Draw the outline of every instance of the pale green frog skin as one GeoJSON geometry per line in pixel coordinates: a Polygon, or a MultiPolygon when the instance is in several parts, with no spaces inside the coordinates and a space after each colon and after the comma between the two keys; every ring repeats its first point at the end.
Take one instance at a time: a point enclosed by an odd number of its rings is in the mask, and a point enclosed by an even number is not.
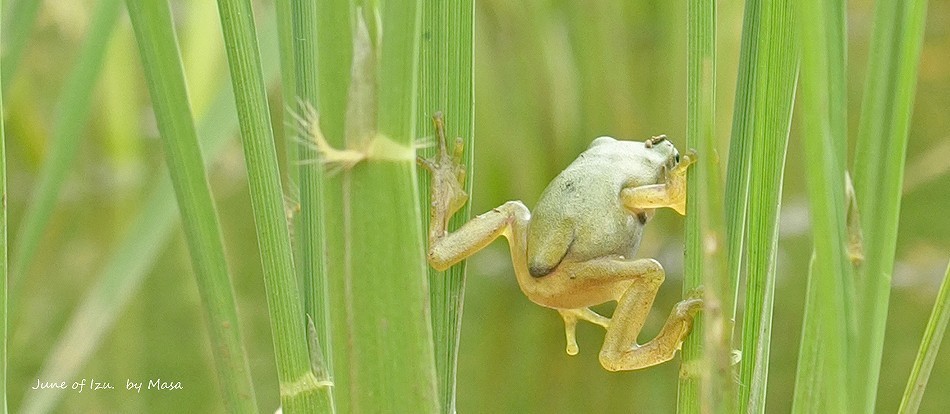
{"type": "Polygon", "coordinates": [[[510,201],[471,220],[453,233],[446,232],[448,220],[469,198],[462,188],[464,169],[459,163],[462,151],[461,140],[457,140],[451,155],[446,143],[441,117],[437,115],[434,120],[439,149],[433,159],[420,159],[420,163],[432,176],[428,261],[436,270],[443,270],[480,250],[501,235],[508,239],[515,275],[521,289],[532,302],[559,311],[565,323],[568,355],[578,353],[574,332],[577,320],[585,320],[605,328],[607,333],[598,358],[604,368],[611,371],[645,368],[671,359],[691,329],[693,317],[703,304],[699,297],[690,297],[676,304],[660,333],[652,340],[640,346],[636,341],[666,273],[655,259],[634,259],[644,228],[658,208],[669,207],[685,215],[686,169],[696,158],[691,152],[682,158],[671,142],[662,135],[642,142],[617,140],[610,137],[599,137],[547,186],[532,214],[521,201],[510,201]],[[618,301],[612,318],[599,315],[588,308],[609,301],[618,301]]]}

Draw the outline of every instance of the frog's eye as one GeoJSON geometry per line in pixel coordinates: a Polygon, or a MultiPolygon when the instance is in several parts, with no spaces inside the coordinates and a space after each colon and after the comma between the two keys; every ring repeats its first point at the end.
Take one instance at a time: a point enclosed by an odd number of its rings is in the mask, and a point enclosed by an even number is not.
{"type": "Polygon", "coordinates": [[[680,154],[677,152],[678,153],[674,153],[674,159],[675,163],[679,163],[680,161],[680,154]]]}

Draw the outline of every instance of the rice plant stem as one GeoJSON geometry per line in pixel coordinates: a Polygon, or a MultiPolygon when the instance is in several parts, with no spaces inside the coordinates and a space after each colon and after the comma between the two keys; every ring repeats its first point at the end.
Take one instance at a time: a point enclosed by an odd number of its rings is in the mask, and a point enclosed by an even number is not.
{"type": "Polygon", "coordinates": [[[751,170],[756,172],[749,179],[748,224],[748,254],[745,312],[743,321],[740,374],[739,412],[764,413],[769,362],[772,310],[774,298],[778,236],[778,222],[784,175],[785,158],[798,73],[798,57],[795,44],[792,7],[789,1],[768,2],[760,9],[759,50],[754,63],[757,67],[754,90],[753,134],[756,138],[751,144],[751,170]]]}
{"type": "Polygon", "coordinates": [[[218,4],[228,57],[249,180],[252,205],[261,253],[280,384],[282,408],[284,412],[329,412],[331,408],[327,378],[317,378],[312,371],[306,328],[306,320],[296,278],[275,147],[267,103],[258,43],[250,0],[219,0],[218,4]]]}
{"type": "MultiPolygon", "coordinates": [[[[465,189],[471,195],[472,175],[474,123],[473,43],[474,0],[455,2],[423,1],[423,30],[427,35],[421,44],[419,115],[417,129],[424,137],[432,127],[430,116],[438,111],[443,111],[447,137],[462,137],[464,145],[463,164],[467,166],[465,189]]],[[[444,272],[428,269],[435,359],[442,413],[455,414],[456,365],[464,294],[466,265],[464,261],[444,272]]],[[[427,212],[429,206],[429,175],[420,173],[419,180],[422,209],[427,212]]],[[[467,203],[450,221],[450,232],[468,221],[471,203],[467,203]]],[[[436,146],[424,146],[423,156],[428,158],[435,153],[436,146]]],[[[423,227],[428,227],[428,214],[423,214],[423,227]]]]}
{"type": "Polygon", "coordinates": [[[814,338],[810,343],[802,342],[798,385],[807,384],[809,388],[795,391],[805,392],[821,400],[812,402],[796,396],[794,410],[801,412],[809,407],[819,407],[828,412],[849,413],[849,378],[863,378],[848,373],[848,347],[849,313],[846,301],[846,280],[853,277],[845,252],[847,237],[845,229],[846,212],[843,156],[839,153],[843,148],[839,141],[847,138],[833,134],[844,132],[843,126],[832,126],[832,122],[841,118],[831,116],[830,111],[844,110],[833,106],[838,99],[829,95],[829,91],[840,90],[828,84],[840,80],[835,74],[837,65],[843,65],[843,58],[834,54],[836,48],[828,43],[839,43],[841,34],[829,20],[836,18],[836,13],[829,13],[830,8],[824,1],[810,0],[796,3],[796,18],[802,51],[801,76],[801,103],[802,141],[806,162],[806,177],[811,216],[814,256],[809,278],[806,311],[810,318],[803,321],[803,336],[814,338]]]}
{"type": "Polygon", "coordinates": [[[700,161],[688,175],[684,294],[689,294],[701,285],[705,286],[703,315],[694,322],[693,332],[683,345],[683,362],[678,390],[678,413],[699,413],[701,396],[705,405],[718,412],[725,412],[732,401],[730,391],[728,328],[722,311],[723,295],[726,291],[724,257],[719,247],[723,238],[722,186],[719,159],[715,146],[716,46],[716,3],[708,0],[690,0],[688,4],[687,105],[687,147],[698,151],[700,161]]]}
{"type": "MultiPolygon", "coordinates": [[[[313,319],[317,338],[313,339],[320,345],[320,358],[325,366],[325,370],[333,374],[335,384],[334,395],[344,390],[339,380],[345,378],[345,374],[333,368],[330,320],[327,286],[327,251],[328,244],[325,209],[325,185],[321,165],[313,162],[318,156],[311,144],[304,139],[294,140],[296,157],[294,161],[293,176],[298,185],[300,208],[296,229],[300,268],[298,273],[302,283],[305,312],[313,319]]],[[[315,108],[323,116],[323,109],[319,104],[319,96],[323,88],[319,83],[319,67],[321,63],[318,37],[319,17],[317,12],[323,2],[290,0],[292,37],[292,48],[295,77],[294,89],[285,91],[286,95],[293,93],[296,101],[294,106],[300,114],[306,114],[315,108]]],[[[346,21],[345,17],[337,15],[335,19],[346,21]]],[[[340,398],[334,398],[334,403],[338,402],[340,398]]],[[[346,410],[337,407],[342,413],[346,410]]],[[[342,37],[348,37],[338,33],[342,37]]]]}
{"type": "Polygon", "coordinates": [[[875,8],[875,19],[868,65],[868,77],[857,140],[853,175],[864,240],[864,261],[859,279],[864,284],[858,296],[860,320],[858,330],[863,336],[862,341],[857,344],[855,377],[863,380],[854,386],[855,400],[861,412],[873,412],[876,400],[894,259],[908,136],[927,12],[927,0],[913,0],[902,2],[877,2],[875,8]]]}
{"type": "MultiPolygon", "coordinates": [[[[6,414],[8,410],[7,393],[7,336],[8,332],[7,291],[8,272],[7,259],[7,212],[6,171],[5,141],[3,123],[3,109],[2,100],[0,100],[0,414],[6,414]]],[[[0,16],[0,22],[2,22],[2,16],[0,16]]],[[[4,63],[0,60],[0,66],[4,63]]]]}
{"type": "Polygon", "coordinates": [[[166,0],[128,0],[127,6],[138,44],[153,105],[181,215],[199,291],[204,307],[219,382],[227,409],[232,412],[256,412],[257,408],[246,355],[241,340],[233,291],[229,277],[219,225],[195,132],[169,6],[166,0]]]}

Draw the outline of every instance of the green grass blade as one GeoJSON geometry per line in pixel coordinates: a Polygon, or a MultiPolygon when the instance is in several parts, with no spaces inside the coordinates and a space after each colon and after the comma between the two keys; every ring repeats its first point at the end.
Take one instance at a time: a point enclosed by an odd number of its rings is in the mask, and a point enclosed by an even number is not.
{"type": "Polygon", "coordinates": [[[327,412],[332,409],[327,378],[317,378],[311,370],[305,316],[296,278],[277,160],[277,156],[267,103],[258,43],[250,0],[220,0],[218,4],[236,101],[253,207],[263,266],[280,383],[282,407],[285,412],[327,412]]]}
{"type": "Polygon", "coordinates": [[[8,28],[8,32],[4,31],[4,51],[3,60],[0,64],[0,78],[7,86],[2,92],[3,99],[6,100],[6,94],[10,90],[9,86],[15,75],[23,56],[29,37],[36,22],[40,6],[44,4],[42,0],[17,0],[8,6],[11,11],[4,15],[11,20],[3,22],[3,27],[8,28]]]}
{"type": "Polygon", "coordinates": [[[121,9],[121,0],[99,0],[94,10],[89,32],[76,60],[76,65],[67,78],[62,94],[54,109],[53,131],[51,137],[50,152],[41,167],[31,200],[14,239],[13,254],[11,264],[11,291],[16,292],[27,273],[54,209],[59,194],[71,169],[80,143],[84,136],[81,132],[92,107],[90,101],[102,68],[107,47],[121,9]]]}
{"type": "MultiPolygon", "coordinates": [[[[471,195],[474,148],[474,87],[473,76],[474,0],[455,2],[426,1],[423,5],[422,31],[427,34],[421,44],[419,114],[416,129],[424,137],[432,126],[430,115],[442,110],[447,137],[462,137],[465,149],[463,162],[467,167],[465,190],[471,195]]],[[[441,273],[429,267],[429,284],[436,369],[442,413],[455,414],[456,365],[463,305],[466,267],[464,261],[441,273]]],[[[428,209],[430,196],[428,174],[419,174],[419,185],[423,212],[428,209]]],[[[467,203],[454,217],[449,227],[452,232],[469,219],[471,203],[467,203]]],[[[436,152],[436,146],[427,146],[422,155],[428,158],[436,152]]],[[[428,228],[428,215],[423,213],[423,227],[428,228]]]]}
{"type": "MultiPolygon", "coordinates": [[[[329,253],[330,301],[333,318],[334,372],[346,372],[346,390],[337,394],[339,407],[354,412],[436,412],[438,406],[420,212],[416,185],[414,148],[417,102],[418,49],[421,8],[419,2],[366,2],[353,9],[352,67],[345,113],[345,148],[369,156],[357,164],[337,170],[338,179],[326,181],[331,199],[339,193],[340,203],[327,203],[327,217],[335,216],[342,229],[342,254],[329,253]],[[339,191],[328,187],[337,184],[339,191]]],[[[339,84],[341,72],[321,73],[320,84],[339,84]]],[[[327,166],[334,167],[334,158],[320,160],[327,166]]],[[[325,107],[321,109],[321,121],[328,121],[325,107]]]]}
{"type": "MultiPolygon", "coordinates": [[[[314,105],[320,114],[322,131],[327,141],[334,147],[344,147],[345,125],[353,54],[351,0],[329,0],[316,3],[316,8],[299,11],[294,24],[301,31],[296,37],[298,44],[298,70],[311,74],[298,80],[298,92],[300,99],[314,105]],[[311,53],[313,36],[316,36],[318,58],[311,53]]],[[[342,314],[345,281],[342,276],[346,257],[343,215],[338,213],[344,210],[343,174],[322,174],[318,167],[311,164],[300,166],[301,181],[307,180],[320,186],[323,201],[318,200],[315,191],[307,197],[309,207],[304,204],[302,214],[314,216],[301,223],[301,229],[318,224],[316,214],[321,214],[322,238],[308,243],[321,243],[325,248],[323,279],[314,279],[312,290],[315,299],[322,293],[322,302],[315,300],[309,306],[318,318],[322,313],[325,326],[337,335],[345,335],[349,328],[347,318],[330,316],[331,305],[338,316],[342,314]],[[323,214],[324,210],[336,214],[323,214]]],[[[348,369],[350,358],[349,350],[342,337],[334,336],[334,348],[332,353],[335,401],[339,412],[350,412],[350,378],[348,369]]],[[[301,147],[301,160],[318,158],[312,148],[301,147]]],[[[301,7],[313,3],[300,0],[301,7]]],[[[325,330],[321,333],[328,338],[331,334],[325,330]]]]}
{"type": "Polygon", "coordinates": [[[708,249],[710,239],[712,245],[719,246],[724,234],[723,224],[721,171],[715,142],[716,50],[716,5],[714,1],[694,0],[688,2],[687,147],[698,151],[700,162],[691,169],[688,178],[685,272],[683,290],[685,295],[704,284],[706,305],[702,317],[697,319],[692,332],[683,345],[683,359],[677,397],[679,413],[700,413],[701,388],[705,405],[717,411],[726,410],[731,401],[731,376],[729,372],[729,329],[722,311],[723,296],[727,294],[724,256],[719,248],[708,249]],[[710,362],[703,365],[704,348],[710,362]],[[710,369],[700,372],[699,368],[704,365],[710,369]]]}
{"type": "Polygon", "coordinates": [[[757,38],[756,71],[752,115],[753,119],[752,132],[756,138],[751,144],[751,171],[756,172],[749,178],[747,276],[745,306],[742,335],[742,359],[739,371],[739,412],[764,413],[767,387],[776,268],[778,236],[778,222],[784,176],[785,159],[798,74],[798,56],[794,36],[794,23],[791,1],[777,1],[763,4],[759,12],[759,32],[757,38]]]}
{"type": "Polygon", "coordinates": [[[792,413],[813,413],[821,411],[820,407],[821,401],[820,395],[821,385],[820,365],[822,361],[820,323],[821,311],[816,280],[812,275],[814,273],[815,255],[813,254],[809,264],[807,279],[805,307],[802,317],[803,321],[792,406],[792,413]]]}
{"type": "MultiPolygon", "coordinates": [[[[346,97],[346,82],[332,83],[318,83],[324,70],[349,72],[349,59],[338,59],[333,53],[344,53],[351,48],[349,41],[349,4],[345,2],[292,0],[291,4],[295,79],[295,89],[285,93],[295,93],[295,107],[298,114],[307,114],[309,108],[316,108],[320,114],[325,135],[331,137],[328,129],[342,124],[346,97]],[[342,96],[337,104],[323,104],[323,96],[341,90],[342,96]],[[333,43],[328,48],[325,43],[333,43]]],[[[303,138],[292,141],[296,145],[293,172],[299,191],[300,211],[297,216],[296,231],[300,267],[298,273],[302,282],[305,312],[313,319],[322,359],[334,378],[333,404],[346,404],[349,399],[338,394],[348,392],[346,371],[334,369],[330,332],[331,326],[328,298],[328,251],[339,252],[340,240],[328,238],[329,228],[323,223],[328,219],[324,213],[326,194],[325,178],[319,164],[313,162],[319,155],[303,138]]],[[[332,130],[332,145],[342,145],[342,127],[332,130]]],[[[342,412],[348,412],[344,405],[336,407],[342,412]]],[[[341,226],[332,226],[337,232],[341,226]]]]}
{"type": "MultiPolygon", "coordinates": [[[[144,208],[133,219],[128,231],[117,244],[118,248],[109,255],[100,273],[100,277],[85,295],[82,302],[66,324],[66,328],[55,343],[37,377],[46,378],[60,376],[67,378],[76,377],[96,352],[130,301],[134,297],[158,256],[168,243],[178,219],[174,190],[168,176],[163,175],[143,204],[144,208]]],[[[201,148],[207,166],[222,154],[238,125],[231,86],[226,83],[198,125],[201,148]]],[[[64,390],[50,389],[43,393],[28,393],[18,412],[25,413],[44,413],[54,409],[64,395],[64,390]]],[[[265,75],[266,79],[275,79],[277,72],[276,48],[264,48],[265,75]]],[[[271,20],[264,20],[271,23],[262,29],[262,44],[275,44],[276,31],[271,20]]]]}
{"type": "Polygon", "coordinates": [[[898,413],[903,414],[912,414],[917,413],[931,372],[950,318],[950,266],[948,266],[922,339],[921,344],[902,399],[898,413]]]}
{"type": "MultiPolygon", "coordinates": [[[[296,77],[296,72],[293,48],[294,43],[293,24],[293,14],[292,5],[289,0],[275,1],[278,30],[278,43],[281,79],[281,96],[283,104],[282,121],[285,142],[286,160],[298,160],[297,152],[298,146],[296,131],[289,126],[293,126],[293,111],[297,104],[297,97],[295,93],[296,77]]],[[[295,257],[299,256],[299,251],[295,251],[295,257]]],[[[300,272],[300,265],[295,268],[300,272]]]]}
{"type": "Polygon", "coordinates": [[[725,297],[732,300],[723,304],[734,324],[737,311],[737,301],[739,282],[743,267],[743,250],[745,242],[748,209],[749,179],[751,171],[751,149],[754,124],[755,95],[758,73],[758,56],[759,52],[762,0],[748,0],[745,5],[740,51],[739,71],[737,78],[727,172],[725,199],[728,273],[730,291],[725,297]]]}
{"type": "Polygon", "coordinates": [[[128,0],[127,6],[137,40],[155,114],[162,137],[167,162],[175,191],[196,278],[204,306],[219,382],[226,406],[230,412],[256,412],[257,408],[246,355],[241,340],[234,296],[226,263],[219,225],[195,132],[170,11],[166,0],[128,0]]]}
{"type": "Polygon", "coordinates": [[[5,143],[3,123],[3,109],[2,100],[0,100],[0,414],[6,414],[8,410],[7,393],[7,336],[8,332],[7,293],[8,268],[7,263],[7,215],[6,166],[5,143]]]}
{"type": "Polygon", "coordinates": [[[820,407],[827,412],[848,412],[848,378],[862,378],[848,373],[847,346],[850,326],[846,298],[847,283],[853,277],[846,255],[847,235],[845,229],[846,218],[844,158],[842,140],[846,141],[844,126],[836,124],[845,118],[831,115],[831,111],[843,111],[844,107],[834,107],[840,99],[828,93],[843,89],[829,84],[841,80],[836,74],[840,65],[844,65],[843,56],[836,54],[834,45],[843,41],[834,21],[839,15],[828,11],[838,9],[818,0],[810,0],[797,3],[798,34],[802,49],[801,92],[802,145],[804,149],[814,248],[813,270],[809,274],[809,294],[805,312],[812,317],[803,321],[804,336],[815,335],[818,341],[802,342],[798,385],[809,384],[813,389],[800,389],[795,392],[817,397],[820,401],[811,401],[802,396],[795,396],[796,409],[806,410],[810,407],[820,407]],[[811,364],[815,352],[818,360],[811,364]],[[816,370],[811,376],[806,370],[816,370]]]}
{"type": "Polygon", "coordinates": [[[858,296],[859,313],[862,317],[858,330],[863,338],[857,345],[857,361],[855,376],[863,379],[856,389],[855,400],[863,412],[874,412],[882,354],[895,251],[908,134],[922,46],[927,8],[927,0],[914,0],[903,2],[877,2],[875,9],[875,18],[868,65],[868,76],[857,139],[853,175],[864,240],[865,258],[858,279],[864,284],[858,296]]]}

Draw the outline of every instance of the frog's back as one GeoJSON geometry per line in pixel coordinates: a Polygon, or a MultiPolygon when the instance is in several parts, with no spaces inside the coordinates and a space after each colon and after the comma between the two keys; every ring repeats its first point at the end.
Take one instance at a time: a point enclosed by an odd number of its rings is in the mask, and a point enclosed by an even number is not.
{"type": "Polygon", "coordinates": [[[643,214],[634,215],[621,204],[620,193],[623,188],[656,183],[658,179],[657,157],[649,156],[653,151],[645,151],[642,142],[618,141],[608,137],[601,137],[594,141],[589,149],[583,153],[547,186],[533,212],[528,234],[527,256],[530,273],[536,277],[547,275],[563,260],[579,262],[609,255],[631,256],[636,252],[646,218],[643,214]]]}

